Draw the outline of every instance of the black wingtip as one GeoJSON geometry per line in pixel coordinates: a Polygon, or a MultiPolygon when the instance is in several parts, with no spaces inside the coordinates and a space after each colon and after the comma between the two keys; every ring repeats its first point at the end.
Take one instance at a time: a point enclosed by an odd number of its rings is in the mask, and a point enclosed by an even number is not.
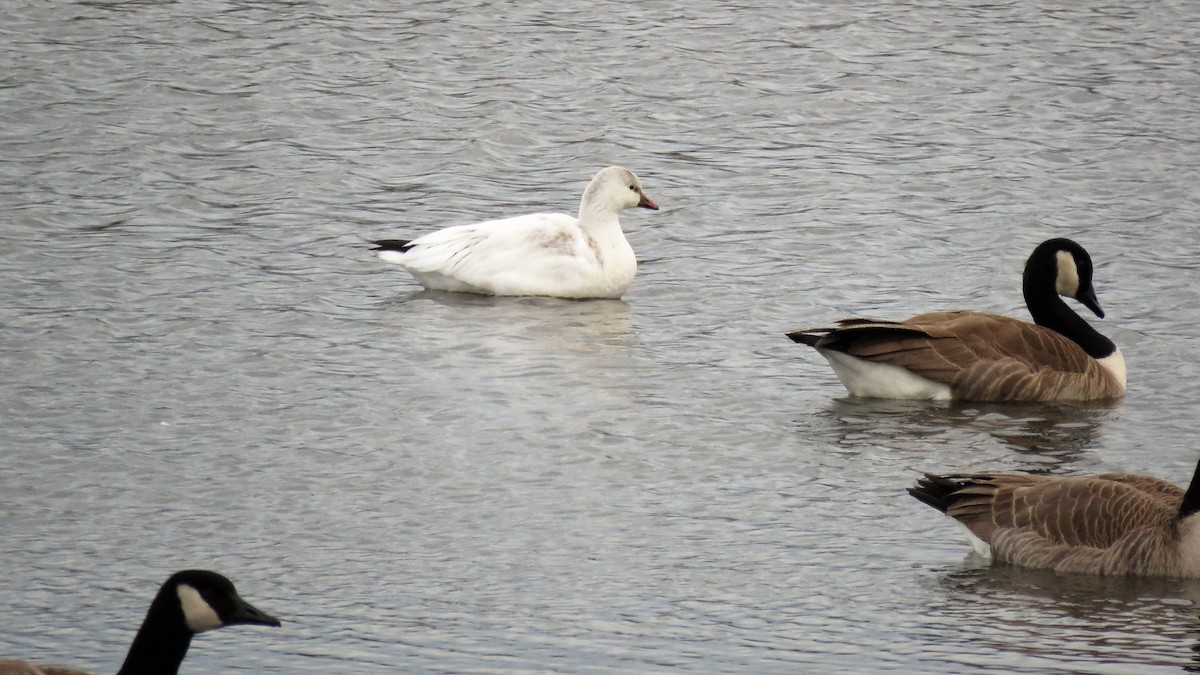
{"type": "Polygon", "coordinates": [[[373,251],[395,251],[404,252],[411,248],[411,240],[387,239],[381,240],[371,240],[370,243],[374,245],[373,251]]]}
{"type": "Polygon", "coordinates": [[[784,334],[794,342],[815,347],[818,341],[823,337],[823,333],[819,333],[809,330],[799,330],[784,334]]]}
{"type": "Polygon", "coordinates": [[[926,474],[914,486],[907,488],[907,492],[913,497],[925,504],[934,508],[943,513],[947,511],[953,501],[952,497],[954,493],[962,487],[961,483],[949,477],[926,474]]]}

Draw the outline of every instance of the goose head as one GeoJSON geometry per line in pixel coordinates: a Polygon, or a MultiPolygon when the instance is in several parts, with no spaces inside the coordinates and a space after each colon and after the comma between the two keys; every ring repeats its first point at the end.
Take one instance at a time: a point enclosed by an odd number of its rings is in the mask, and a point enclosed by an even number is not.
{"type": "Polygon", "coordinates": [[[631,171],[623,167],[613,166],[599,171],[589,183],[584,193],[580,209],[581,214],[597,206],[613,212],[638,207],[658,210],[658,206],[645,192],[639,178],[631,171]]]}
{"type": "Polygon", "coordinates": [[[136,675],[176,673],[185,656],[194,635],[226,626],[249,624],[280,626],[280,621],[256,608],[240,597],[231,582],[219,573],[203,570],[183,570],[172,575],[162,584],[133,641],[118,675],[136,675]]]}
{"type": "Polygon", "coordinates": [[[1105,315],[1099,304],[1093,285],[1093,266],[1091,258],[1085,249],[1074,241],[1064,238],[1056,238],[1045,241],[1035,248],[1026,265],[1023,282],[1026,299],[1031,308],[1038,304],[1033,298],[1045,295],[1048,288],[1053,287],[1055,294],[1075,299],[1101,318],[1105,315]]]}
{"type": "Polygon", "coordinates": [[[277,627],[281,625],[278,619],[257,609],[239,596],[231,581],[217,573],[204,570],[184,570],[174,574],[164,584],[155,602],[163,601],[172,605],[178,603],[180,613],[188,630],[195,634],[227,626],[249,624],[273,626],[277,627]]]}

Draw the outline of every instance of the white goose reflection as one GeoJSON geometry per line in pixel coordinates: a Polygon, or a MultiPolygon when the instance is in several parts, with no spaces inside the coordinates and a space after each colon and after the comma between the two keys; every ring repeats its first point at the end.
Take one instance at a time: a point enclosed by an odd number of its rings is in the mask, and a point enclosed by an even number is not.
{"type": "Polygon", "coordinates": [[[390,301],[389,318],[405,336],[408,374],[425,382],[427,391],[438,391],[451,400],[501,404],[510,409],[540,410],[577,404],[612,405],[631,400],[624,378],[629,371],[630,352],[627,340],[635,321],[628,303],[620,300],[594,300],[580,301],[538,297],[495,297],[421,290],[390,301]]]}

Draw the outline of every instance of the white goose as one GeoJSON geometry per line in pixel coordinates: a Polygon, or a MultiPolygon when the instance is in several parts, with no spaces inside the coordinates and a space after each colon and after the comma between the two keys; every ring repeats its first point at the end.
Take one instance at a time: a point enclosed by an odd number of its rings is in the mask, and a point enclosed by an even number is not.
{"type": "Polygon", "coordinates": [[[623,167],[607,167],[596,174],[585,189],[577,217],[559,213],[538,213],[446,228],[412,240],[373,240],[380,259],[403,266],[425,289],[509,296],[548,296],[568,298],[619,298],[633,282],[637,265],[636,258],[620,227],[618,212],[635,206],[657,210],[659,206],[645,194],[638,176],[623,167]]]}

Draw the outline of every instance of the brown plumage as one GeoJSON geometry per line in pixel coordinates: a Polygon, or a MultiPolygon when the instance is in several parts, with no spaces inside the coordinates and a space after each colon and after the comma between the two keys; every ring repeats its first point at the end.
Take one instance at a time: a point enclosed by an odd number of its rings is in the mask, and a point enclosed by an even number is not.
{"type": "Polygon", "coordinates": [[[1187,491],[1171,483],[1148,476],[1112,473],[1089,476],[1059,477],[1020,473],[938,475],[928,474],[907,490],[912,496],[957,520],[988,547],[993,560],[1025,567],[1051,569],[1060,572],[1108,575],[1200,577],[1200,522],[1194,514],[1200,505],[1200,490],[1196,490],[1197,478],[1187,491]]]}
{"type": "Polygon", "coordinates": [[[24,661],[0,661],[0,675],[87,675],[87,673],[81,670],[69,670],[65,668],[56,668],[53,666],[39,667],[24,661]]]}
{"type": "Polygon", "coordinates": [[[4,660],[0,660],[0,675],[90,675],[85,671],[68,668],[53,666],[35,666],[24,661],[4,660]]]}
{"type": "Polygon", "coordinates": [[[1103,317],[1091,285],[1091,260],[1081,246],[1065,239],[1052,239],[1038,246],[1027,262],[1024,283],[1025,298],[1036,324],[995,314],[971,311],[945,311],[924,313],[903,321],[845,319],[830,327],[796,331],[787,335],[794,341],[814,347],[827,358],[850,393],[859,396],[995,401],[1096,400],[1121,397],[1125,390],[1124,362],[1116,345],[1090,327],[1058,297],[1059,293],[1075,298],[1103,317]]]}

